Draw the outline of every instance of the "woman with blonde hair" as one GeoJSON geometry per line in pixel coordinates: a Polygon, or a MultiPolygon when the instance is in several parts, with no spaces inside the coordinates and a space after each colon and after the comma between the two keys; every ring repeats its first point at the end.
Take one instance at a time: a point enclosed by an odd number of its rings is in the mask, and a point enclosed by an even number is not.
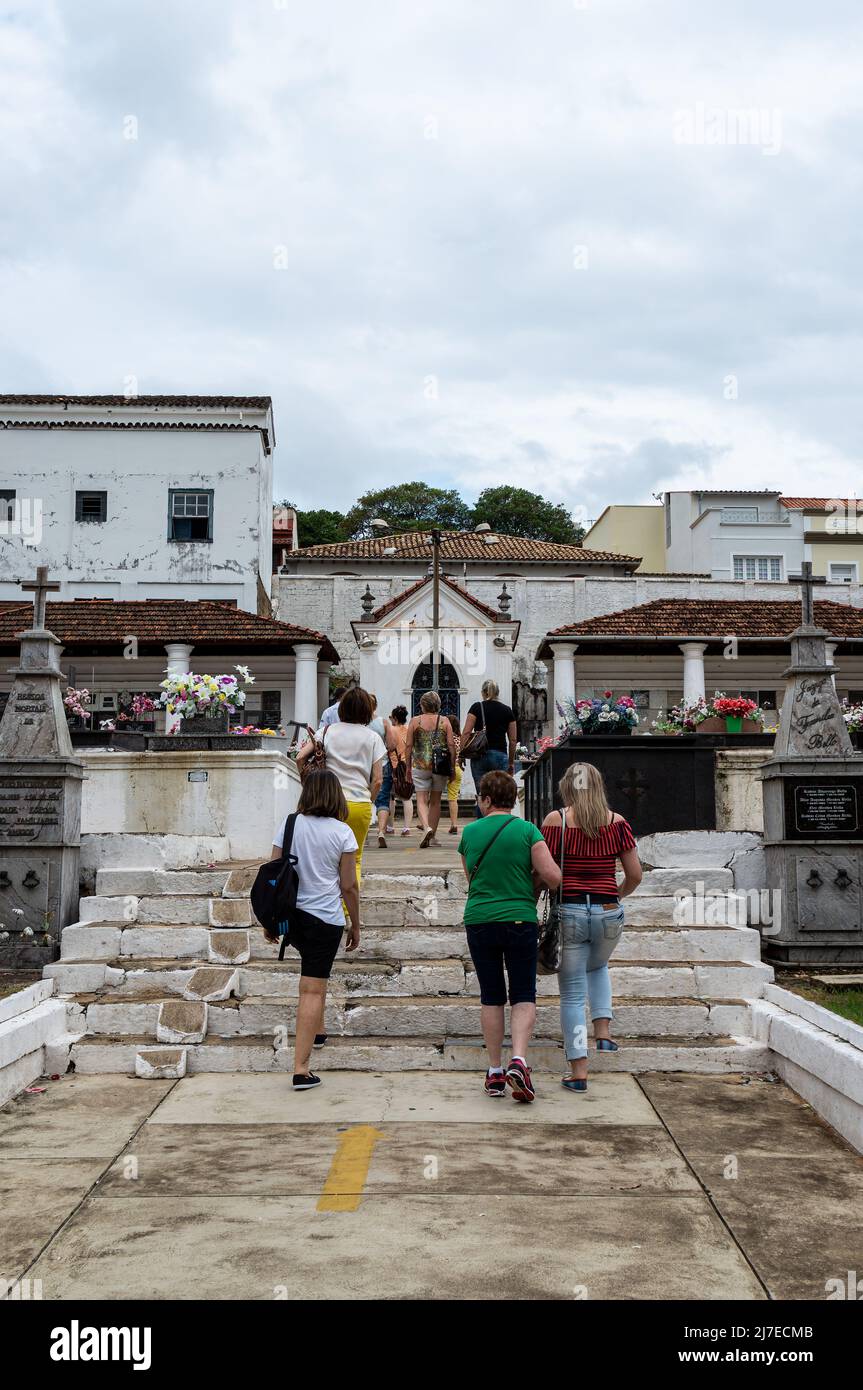
{"type": "Polygon", "coordinates": [[[451,779],[456,759],[454,735],[448,717],[441,715],[441,701],[437,692],[427,691],[420,698],[420,714],[412,718],[408,726],[405,749],[405,760],[411,771],[417,797],[417,812],[423,832],[419,848],[424,849],[437,843],[435,838],[441,814],[441,798],[451,779]]]}
{"type": "Polygon", "coordinates": [[[633,892],[643,878],[635,838],[627,821],[609,808],[602,773],[591,763],[576,763],[567,768],[558,786],[563,809],[549,813],[541,827],[550,852],[563,867],[562,898],[562,958],[559,976],[561,1023],[570,1074],[562,1079],[563,1088],[578,1092],[586,1091],[588,1064],[586,1003],[589,999],[596,1051],[618,1051],[618,1045],[611,1040],[612,996],[608,961],[620,939],[625,919],[620,899],[633,892]],[[624,871],[624,881],[618,886],[616,872],[618,860],[624,871]]]}

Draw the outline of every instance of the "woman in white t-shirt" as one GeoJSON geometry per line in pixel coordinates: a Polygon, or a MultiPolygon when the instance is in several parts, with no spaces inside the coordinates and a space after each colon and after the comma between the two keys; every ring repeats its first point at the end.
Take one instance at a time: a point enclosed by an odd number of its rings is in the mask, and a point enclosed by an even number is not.
{"type": "MultiPolygon", "coordinates": [[[[347,804],[347,821],[357,840],[357,881],[361,883],[361,866],[363,847],[371,824],[373,804],[381,787],[386,747],[379,734],[368,727],[373,715],[371,698],[367,692],[357,687],[345,692],[339,704],[339,722],[329,725],[314,736],[316,742],[324,747],[326,769],[336,775],[347,804]]],[[[314,744],[310,739],[302,748],[297,758],[299,769],[311,754],[314,744]]]]}
{"type": "MultiPolygon", "coordinates": [[[[301,971],[296,1022],[293,1088],[302,1091],[320,1084],[320,1078],[310,1071],[312,1045],[320,1047],[326,1042],[324,1023],[327,984],[345,926],[344,902],[350,918],[346,951],[356,950],[360,940],[359,897],[356,869],[357,839],[347,823],[347,805],[336,776],[328,770],[312,771],[304,783],[294,824],[290,853],[295,856],[298,879],[297,912],[291,919],[288,944],[300,952],[301,971]]],[[[274,838],[272,858],[280,858],[287,824],[285,820],[274,838]]]]}

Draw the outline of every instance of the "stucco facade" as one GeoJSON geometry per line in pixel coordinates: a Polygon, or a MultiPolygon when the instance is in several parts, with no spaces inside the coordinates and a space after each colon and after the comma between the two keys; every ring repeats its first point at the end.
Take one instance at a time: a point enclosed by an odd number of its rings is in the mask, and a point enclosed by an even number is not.
{"type": "Polygon", "coordinates": [[[267,611],[271,580],[272,540],[272,412],[264,397],[255,404],[224,405],[225,398],[196,398],[210,403],[181,406],[163,403],[175,398],[140,398],[117,404],[66,404],[68,400],[103,402],[107,398],[55,398],[13,405],[9,396],[0,402],[0,600],[20,599],[19,580],[32,574],[38,559],[62,585],[61,599],[102,597],[119,599],[226,598],[249,612],[267,611]],[[176,538],[183,531],[206,532],[204,538],[176,538]]]}
{"type": "Polygon", "coordinates": [[[657,573],[666,571],[665,532],[665,509],[658,505],[621,505],[607,506],[585,535],[585,546],[642,556],[637,572],[657,573]]]}

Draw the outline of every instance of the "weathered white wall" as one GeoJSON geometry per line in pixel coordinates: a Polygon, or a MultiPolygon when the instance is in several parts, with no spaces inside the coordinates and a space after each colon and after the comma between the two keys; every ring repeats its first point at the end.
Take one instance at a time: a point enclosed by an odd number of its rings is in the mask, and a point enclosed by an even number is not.
{"type": "MultiPolygon", "coordinates": [[[[546,664],[537,662],[534,655],[547,633],[555,628],[665,598],[789,600],[796,590],[783,584],[663,577],[574,577],[555,573],[554,567],[522,567],[523,572],[492,575],[470,570],[466,578],[452,570],[452,576],[483,602],[496,609],[504,577],[512,600],[510,615],[522,621],[513,659],[513,679],[541,686],[546,684],[546,664]]],[[[361,597],[368,583],[378,607],[403,591],[426,571],[418,563],[413,567],[399,565],[397,572],[383,565],[349,575],[332,573],[321,567],[307,573],[274,576],[273,597],[277,617],[327,632],[342,657],[342,668],[360,676],[360,660],[350,621],[362,618],[361,597]]],[[[591,658],[586,645],[575,654],[579,695],[606,685],[671,691],[675,700],[682,694],[682,662],[673,657],[591,658]]],[[[782,673],[788,658],[742,657],[736,663],[710,657],[706,659],[706,691],[746,688],[783,688],[782,673]]],[[[843,657],[841,645],[836,654],[840,691],[863,687],[863,659],[843,657]]],[[[863,608],[863,585],[832,584],[821,587],[817,596],[863,608]]],[[[663,693],[651,706],[668,703],[663,693]]]]}
{"type": "Polygon", "coordinates": [[[257,612],[259,573],[266,592],[270,590],[271,550],[272,456],[266,454],[258,430],[224,432],[175,429],[33,429],[0,430],[0,489],[14,489],[18,498],[41,509],[41,538],[35,547],[21,534],[0,533],[0,601],[22,598],[17,580],[32,574],[37,563],[45,564],[62,585],[58,598],[109,597],[120,599],[175,598],[234,598],[241,609],[257,612]],[[213,542],[172,542],[168,540],[168,489],[178,487],[213,489],[213,542]],[[75,492],[107,491],[107,522],[75,522],[75,492]]]}
{"type": "Polygon", "coordinates": [[[228,838],[232,859],[265,858],[273,842],[273,830],[298,804],[300,783],[295,764],[277,749],[274,741],[257,751],[152,753],[88,752],[83,755],[86,769],[82,800],[82,835],[117,834],[212,836],[228,838]],[[207,774],[207,782],[189,781],[190,772],[207,774]]]}

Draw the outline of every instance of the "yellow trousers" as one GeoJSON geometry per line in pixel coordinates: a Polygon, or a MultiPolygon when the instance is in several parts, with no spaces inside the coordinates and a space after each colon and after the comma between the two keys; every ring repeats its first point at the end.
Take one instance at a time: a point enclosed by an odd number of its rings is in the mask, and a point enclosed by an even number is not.
{"type": "Polygon", "coordinates": [[[347,823],[354,834],[358,845],[356,856],[357,882],[361,885],[361,870],[364,845],[372,820],[372,806],[370,801],[359,802],[347,801],[348,814],[347,823]]]}

